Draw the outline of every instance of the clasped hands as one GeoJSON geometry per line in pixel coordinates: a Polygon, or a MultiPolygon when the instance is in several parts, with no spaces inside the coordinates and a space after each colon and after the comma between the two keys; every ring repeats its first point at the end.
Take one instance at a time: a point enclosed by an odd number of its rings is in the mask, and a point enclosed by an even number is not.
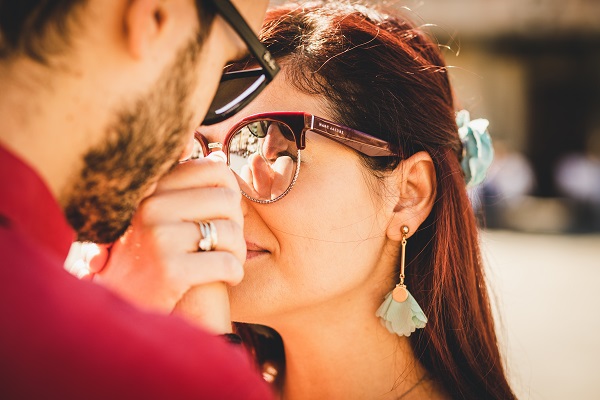
{"type": "Polygon", "coordinates": [[[213,152],[208,157],[187,162],[178,166],[160,180],[153,195],[142,201],[126,234],[110,247],[98,246],[99,252],[89,261],[89,272],[93,280],[109,288],[134,304],[151,311],[180,314],[189,320],[217,333],[226,333],[231,331],[227,285],[237,285],[244,276],[243,265],[246,255],[246,246],[243,235],[243,214],[240,206],[241,196],[237,180],[224,161],[225,155],[221,152],[213,152]],[[218,234],[218,243],[212,251],[199,251],[199,242],[202,238],[197,221],[211,221],[218,234]]]}

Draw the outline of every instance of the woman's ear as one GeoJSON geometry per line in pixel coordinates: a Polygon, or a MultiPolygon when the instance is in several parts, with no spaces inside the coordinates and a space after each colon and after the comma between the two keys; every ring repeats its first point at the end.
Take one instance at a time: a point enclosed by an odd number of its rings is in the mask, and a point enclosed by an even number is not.
{"type": "Polygon", "coordinates": [[[429,215],[433,207],[436,197],[437,182],[434,164],[429,154],[423,150],[401,162],[392,175],[390,184],[395,186],[393,193],[396,193],[395,203],[392,217],[386,231],[387,237],[391,240],[402,241],[402,225],[409,226],[408,238],[416,231],[429,215]]]}

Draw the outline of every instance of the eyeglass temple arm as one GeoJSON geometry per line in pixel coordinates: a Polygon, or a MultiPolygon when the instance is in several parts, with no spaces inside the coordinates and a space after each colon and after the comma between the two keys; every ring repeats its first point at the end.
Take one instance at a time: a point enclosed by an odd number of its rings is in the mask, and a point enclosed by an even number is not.
{"type": "Polygon", "coordinates": [[[271,79],[279,72],[280,67],[270,53],[259,40],[256,35],[243,18],[239,12],[231,2],[227,0],[210,0],[221,15],[238,34],[247,45],[251,53],[268,73],[271,79]]]}
{"type": "Polygon", "coordinates": [[[359,131],[355,130],[309,114],[305,114],[305,124],[310,130],[346,145],[366,155],[374,157],[379,156],[394,156],[396,153],[388,142],[359,131]]]}

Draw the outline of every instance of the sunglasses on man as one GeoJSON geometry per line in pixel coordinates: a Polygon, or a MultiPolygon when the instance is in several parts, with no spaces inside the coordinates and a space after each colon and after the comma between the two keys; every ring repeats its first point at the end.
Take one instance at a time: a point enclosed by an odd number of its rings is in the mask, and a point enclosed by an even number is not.
{"type": "Polygon", "coordinates": [[[310,131],[342,144],[370,157],[395,156],[396,152],[390,143],[370,135],[304,112],[273,112],[251,115],[236,123],[227,133],[222,143],[218,142],[209,142],[207,138],[198,131],[195,135],[195,146],[192,158],[204,157],[216,150],[221,150],[226,154],[228,166],[237,174],[242,194],[248,199],[258,203],[265,204],[276,202],[288,194],[296,182],[300,171],[301,152],[306,146],[305,133],[310,131]]]}
{"type": "Polygon", "coordinates": [[[259,67],[252,69],[223,73],[219,86],[203,122],[202,125],[212,125],[229,118],[242,109],[258,95],[275,76],[279,72],[280,68],[269,52],[259,40],[232,3],[227,0],[208,0],[215,8],[217,13],[233,28],[246,45],[250,54],[255,60],[259,67]]]}

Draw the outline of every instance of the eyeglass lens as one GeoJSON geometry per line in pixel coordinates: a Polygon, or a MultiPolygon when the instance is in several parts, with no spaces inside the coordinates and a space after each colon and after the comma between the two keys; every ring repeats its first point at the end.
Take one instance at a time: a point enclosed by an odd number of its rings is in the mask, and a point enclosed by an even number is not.
{"type": "Polygon", "coordinates": [[[293,183],[298,165],[298,152],[291,129],[286,125],[280,122],[262,120],[248,123],[237,130],[232,137],[229,146],[229,153],[230,167],[241,179],[241,190],[250,198],[261,201],[273,200],[284,194],[293,183]]]}
{"type": "MultiPolygon", "coordinates": [[[[242,192],[251,199],[260,202],[270,202],[276,200],[286,194],[294,183],[297,176],[299,165],[299,153],[290,127],[280,122],[264,120],[259,120],[247,123],[237,128],[230,138],[228,146],[230,168],[236,173],[242,192]]],[[[202,147],[198,144],[196,148],[197,155],[202,155],[202,147]]]]}

